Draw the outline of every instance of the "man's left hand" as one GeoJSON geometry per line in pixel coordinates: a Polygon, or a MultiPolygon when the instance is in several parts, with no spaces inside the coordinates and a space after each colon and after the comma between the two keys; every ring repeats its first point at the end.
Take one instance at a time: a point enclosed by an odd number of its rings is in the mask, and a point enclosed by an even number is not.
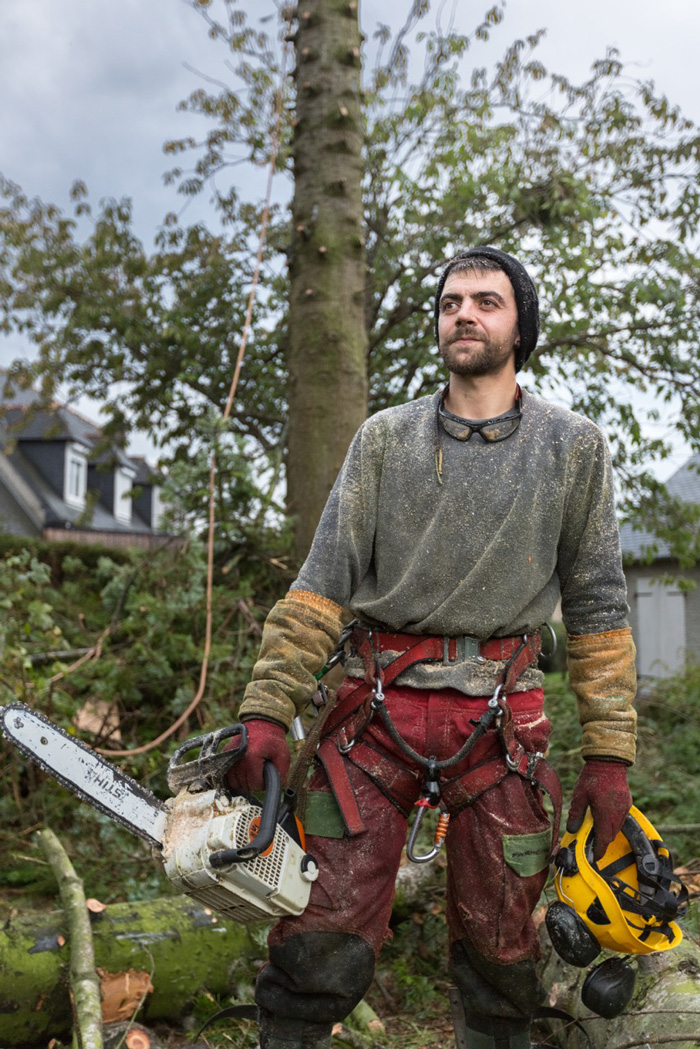
{"type": "Polygon", "coordinates": [[[590,807],[595,830],[594,860],[600,860],[610,844],[621,830],[623,823],[633,804],[627,781],[627,767],[623,762],[594,759],[587,759],[575,785],[566,827],[568,833],[574,833],[581,827],[587,807],[590,807]]]}

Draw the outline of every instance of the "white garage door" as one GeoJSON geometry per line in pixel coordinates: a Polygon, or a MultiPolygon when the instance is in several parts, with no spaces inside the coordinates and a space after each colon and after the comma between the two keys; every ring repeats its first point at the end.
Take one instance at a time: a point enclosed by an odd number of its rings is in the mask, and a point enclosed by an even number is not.
{"type": "Polygon", "coordinates": [[[685,593],[674,584],[665,583],[649,578],[645,578],[638,581],[635,593],[638,629],[636,641],[638,650],[637,661],[638,673],[643,676],[667,677],[683,669],[685,658],[686,637],[685,616],[685,593]]]}

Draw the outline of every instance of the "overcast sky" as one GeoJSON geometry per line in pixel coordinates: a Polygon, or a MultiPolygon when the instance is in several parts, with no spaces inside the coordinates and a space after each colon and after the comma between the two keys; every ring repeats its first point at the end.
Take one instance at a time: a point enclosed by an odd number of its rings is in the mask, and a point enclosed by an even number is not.
{"type": "MultiPolygon", "coordinates": [[[[195,70],[216,78],[227,79],[225,48],[208,39],[203,19],[182,0],[0,0],[0,95],[4,100],[0,122],[0,171],[29,193],[67,208],[69,186],[78,177],[87,183],[93,202],[105,197],[133,197],[137,233],[149,243],[164,213],[182,206],[174,191],[163,186],[162,175],[169,165],[161,150],[164,139],[202,133],[202,124],[177,111],[177,103],[203,82],[195,70]]],[[[617,47],[639,76],[651,79],[694,120],[699,121],[697,45],[700,35],[700,3],[694,0],[550,0],[508,0],[505,20],[486,49],[474,53],[479,66],[499,57],[510,41],[544,27],[548,32],[539,54],[547,66],[577,80],[609,46],[617,47]]],[[[364,32],[370,37],[378,21],[403,22],[410,0],[360,0],[364,32]]],[[[480,20],[489,3],[455,0],[455,28],[468,31],[480,20]]],[[[199,217],[206,212],[204,203],[197,203],[187,217],[199,217]]],[[[443,19],[452,8],[453,0],[444,0],[443,19]]],[[[265,6],[266,0],[256,0],[256,11],[265,6]]],[[[6,346],[0,361],[11,358],[6,346]]]]}

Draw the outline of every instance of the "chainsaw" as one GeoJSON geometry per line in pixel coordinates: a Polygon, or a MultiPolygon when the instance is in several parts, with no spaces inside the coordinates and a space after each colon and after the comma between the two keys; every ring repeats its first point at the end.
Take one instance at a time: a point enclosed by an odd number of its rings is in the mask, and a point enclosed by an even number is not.
{"type": "Polygon", "coordinates": [[[112,763],[32,709],[18,702],[0,708],[0,722],[5,738],[76,795],[151,845],[169,880],[177,889],[213,910],[244,924],[303,913],[319,871],[314,858],[306,853],[303,828],[293,814],[293,793],[286,790],[283,802],[280,775],[273,762],[264,763],[265,799],[262,806],[249,796],[234,796],[225,788],[225,773],[246,753],[247,727],[240,723],[188,740],[174,753],[168,764],[167,781],[173,796],[163,802],[112,763]],[[239,739],[235,750],[218,750],[227,739],[239,739]],[[196,758],[183,761],[186,755],[198,750],[196,758]]]}

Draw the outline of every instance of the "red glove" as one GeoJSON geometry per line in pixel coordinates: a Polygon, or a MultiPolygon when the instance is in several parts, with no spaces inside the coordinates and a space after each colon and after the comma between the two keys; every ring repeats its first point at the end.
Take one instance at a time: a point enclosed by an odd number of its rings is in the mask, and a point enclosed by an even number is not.
{"type": "Polygon", "coordinates": [[[566,828],[568,833],[574,833],[581,827],[587,807],[590,807],[595,830],[594,860],[600,860],[609,845],[619,833],[633,803],[627,781],[627,767],[623,762],[588,759],[574,787],[566,828]]]}
{"type": "MultiPolygon", "coordinates": [[[[265,760],[271,761],[277,768],[284,783],[288,774],[291,760],[284,727],[279,723],[262,719],[251,719],[245,722],[248,733],[248,746],[245,754],[226,774],[226,782],[233,792],[255,793],[264,790],[263,767],[265,760]]],[[[224,751],[236,749],[237,743],[233,739],[224,747],[224,751]]]]}

